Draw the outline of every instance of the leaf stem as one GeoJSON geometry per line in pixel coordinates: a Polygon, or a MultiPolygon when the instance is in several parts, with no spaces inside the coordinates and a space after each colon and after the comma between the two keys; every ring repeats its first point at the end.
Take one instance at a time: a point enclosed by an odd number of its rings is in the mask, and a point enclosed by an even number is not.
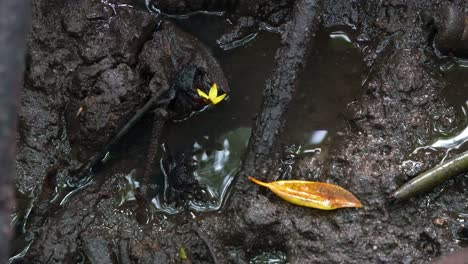
{"type": "Polygon", "coordinates": [[[270,185],[269,184],[258,180],[253,177],[249,176],[248,175],[248,179],[253,182],[257,184],[265,187],[270,188],[270,185]]]}

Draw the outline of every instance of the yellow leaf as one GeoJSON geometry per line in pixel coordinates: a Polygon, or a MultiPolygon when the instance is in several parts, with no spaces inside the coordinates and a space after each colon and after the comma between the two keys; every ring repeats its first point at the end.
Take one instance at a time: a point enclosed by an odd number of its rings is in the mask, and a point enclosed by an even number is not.
{"type": "Polygon", "coordinates": [[[352,194],[348,191],[336,185],[326,183],[294,180],[286,180],[267,183],[262,182],[254,178],[249,176],[249,180],[259,185],[269,188],[274,193],[283,199],[291,203],[301,206],[310,207],[325,210],[331,210],[348,207],[355,207],[359,208],[363,207],[360,201],[352,194]]]}

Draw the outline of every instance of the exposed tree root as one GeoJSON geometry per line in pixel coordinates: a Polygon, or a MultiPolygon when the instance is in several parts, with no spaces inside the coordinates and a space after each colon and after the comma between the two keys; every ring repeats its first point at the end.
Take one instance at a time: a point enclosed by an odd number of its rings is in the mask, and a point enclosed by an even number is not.
{"type": "Polygon", "coordinates": [[[255,125],[250,140],[247,154],[244,160],[243,169],[243,175],[248,175],[255,174],[255,176],[264,179],[264,175],[272,171],[276,165],[279,141],[285,122],[285,114],[290,104],[295,93],[298,82],[299,76],[305,65],[307,54],[313,44],[313,38],[318,26],[317,15],[320,14],[321,4],[321,0],[301,0],[296,3],[294,7],[292,20],[287,24],[285,32],[282,37],[282,45],[277,52],[275,58],[274,69],[266,84],[263,94],[263,101],[260,114],[257,117],[255,125]]]}

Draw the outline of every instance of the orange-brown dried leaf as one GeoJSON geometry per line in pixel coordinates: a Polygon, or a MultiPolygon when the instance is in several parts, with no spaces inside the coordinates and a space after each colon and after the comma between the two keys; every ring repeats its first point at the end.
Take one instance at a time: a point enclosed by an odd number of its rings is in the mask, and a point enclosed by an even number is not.
{"type": "Polygon", "coordinates": [[[301,206],[310,207],[325,210],[331,210],[348,207],[355,207],[359,208],[363,207],[360,201],[350,192],[336,185],[326,183],[294,180],[288,180],[265,183],[249,176],[248,179],[255,183],[268,188],[277,195],[288,202],[301,206]]]}

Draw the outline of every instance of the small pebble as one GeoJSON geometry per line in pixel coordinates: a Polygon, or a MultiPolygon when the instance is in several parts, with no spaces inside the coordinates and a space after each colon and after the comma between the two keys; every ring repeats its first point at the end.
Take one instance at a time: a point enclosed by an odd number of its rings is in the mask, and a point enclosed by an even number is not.
{"type": "Polygon", "coordinates": [[[446,224],[446,220],[444,218],[440,217],[435,217],[432,222],[433,222],[434,225],[438,227],[444,227],[446,224]]]}

